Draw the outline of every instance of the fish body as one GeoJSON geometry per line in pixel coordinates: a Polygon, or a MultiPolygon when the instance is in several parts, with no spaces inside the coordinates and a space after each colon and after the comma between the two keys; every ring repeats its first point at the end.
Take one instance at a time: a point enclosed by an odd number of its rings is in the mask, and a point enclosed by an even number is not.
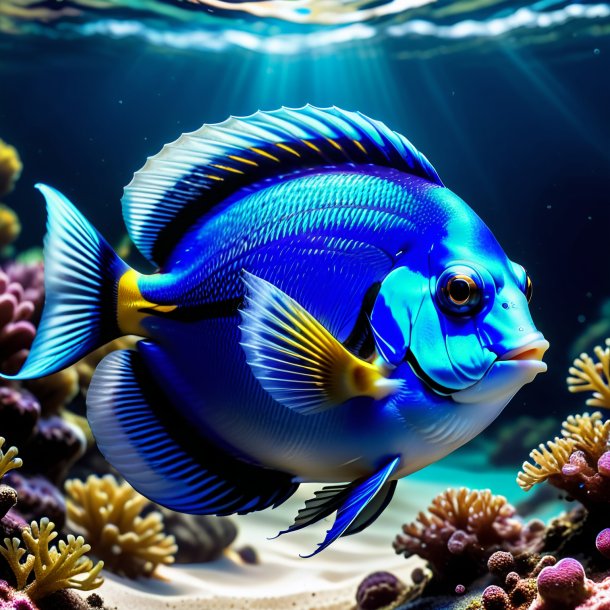
{"type": "Polygon", "coordinates": [[[548,345],[532,323],[527,304],[529,281],[522,267],[509,260],[485,224],[466,203],[444,186],[428,161],[403,137],[360,114],[308,107],[231,120],[185,135],[149,161],[125,190],[124,214],[132,240],[160,269],[144,276],[127,267],[61,194],[43,186],[50,214],[47,244],[48,301],[33,351],[17,378],[36,376],[57,370],[116,335],[132,333],[145,337],[136,351],[110,354],[95,373],[88,399],[89,417],[100,448],[134,487],[161,504],[189,512],[225,514],[258,510],[283,502],[304,480],[347,484],[327,486],[302,510],[288,532],[303,527],[337,511],[337,518],[319,551],[341,535],[353,534],[370,524],[390,501],[396,480],[437,460],[473,438],[497,416],[517,390],[546,368],[540,360],[548,345]]]}

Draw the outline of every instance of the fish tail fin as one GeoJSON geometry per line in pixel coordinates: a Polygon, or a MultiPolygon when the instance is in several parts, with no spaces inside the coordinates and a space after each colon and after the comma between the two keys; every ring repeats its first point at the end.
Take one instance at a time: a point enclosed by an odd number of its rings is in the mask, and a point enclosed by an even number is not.
{"type": "Polygon", "coordinates": [[[15,375],[3,377],[13,379],[28,379],[49,375],[74,363],[95,349],[115,338],[124,334],[119,327],[117,312],[117,288],[120,280],[129,270],[127,264],[121,260],[112,248],[65,196],[49,186],[37,183],[36,187],[44,196],[48,212],[47,229],[44,245],[45,275],[45,303],[41,321],[27,359],[20,371],[15,375]]]}

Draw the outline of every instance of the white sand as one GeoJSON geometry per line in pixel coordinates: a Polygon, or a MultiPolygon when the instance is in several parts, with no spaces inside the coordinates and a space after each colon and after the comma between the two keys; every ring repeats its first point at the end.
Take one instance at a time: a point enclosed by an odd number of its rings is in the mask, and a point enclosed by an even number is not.
{"type": "Polygon", "coordinates": [[[465,474],[463,470],[455,470],[446,465],[434,467],[400,482],[394,499],[378,521],[362,533],[336,541],[332,546],[313,558],[301,559],[298,553],[307,554],[314,550],[331,524],[332,517],[319,525],[272,540],[266,539],[288,526],[305,500],[320,486],[302,486],[292,499],[277,509],[236,518],[240,533],[234,547],[250,544],[259,552],[260,565],[241,565],[226,557],[213,563],[165,568],[159,572],[167,581],[129,581],[106,573],[106,582],[99,591],[109,606],[124,610],[251,610],[347,610],[354,607],[356,587],[366,575],[377,570],[387,570],[407,581],[414,566],[421,565],[416,558],[408,560],[394,554],[391,544],[402,524],[413,519],[418,511],[425,509],[432,497],[447,487],[463,485],[467,475],[471,486],[473,475],[481,480],[477,487],[504,487],[519,494],[512,472],[502,476],[496,469],[465,474]]]}

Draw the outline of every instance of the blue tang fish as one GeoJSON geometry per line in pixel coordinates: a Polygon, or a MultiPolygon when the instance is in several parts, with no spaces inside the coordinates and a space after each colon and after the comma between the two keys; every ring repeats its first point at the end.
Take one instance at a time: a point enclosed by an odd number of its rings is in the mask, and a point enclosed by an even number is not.
{"type": "Polygon", "coordinates": [[[149,160],[124,190],[123,214],[131,239],[158,271],[147,276],[128,267],[66,197],[48,186],[38,185],[49,208],[45,251],[47,296],[42,320],[28,359],[15,379],[33,378],[59,371],[117,336],[132,334],[142,337],[135,350],[116,351],[105,357],[95,372],[87,398],[89,420],[100,450],[134,488],[155,502],[178,511],[201,514],[241,514],[277,506],[291,496],[302,481],[329,483],[307,502],[287,531],[301,529],[336,512],[336,520],[315,552],[370,525],[390,502],[397,480],[447,455],[486,428],[522,386],[547,369],[541,357],[549,345],[533,325],[528,306],[532,286],[523,267],[509,260],[486,225],[458,196],[445,188],[433,166],[406,138],[360,113],[306,106],[229,119],[183,135],[149,160]]]}

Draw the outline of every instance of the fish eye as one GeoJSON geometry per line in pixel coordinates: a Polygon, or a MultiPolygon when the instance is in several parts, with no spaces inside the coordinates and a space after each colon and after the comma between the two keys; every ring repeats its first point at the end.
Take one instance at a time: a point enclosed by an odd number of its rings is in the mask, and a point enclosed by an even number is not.
{"type": "Polygon", "coordinates": [[[446,270],[440,277],[438,281],[437,295],[441,308],[450,314],[465,315],[470,314],[480,306],[482,299],[482,282],[475,271],[460,265],[446,270]]]}

